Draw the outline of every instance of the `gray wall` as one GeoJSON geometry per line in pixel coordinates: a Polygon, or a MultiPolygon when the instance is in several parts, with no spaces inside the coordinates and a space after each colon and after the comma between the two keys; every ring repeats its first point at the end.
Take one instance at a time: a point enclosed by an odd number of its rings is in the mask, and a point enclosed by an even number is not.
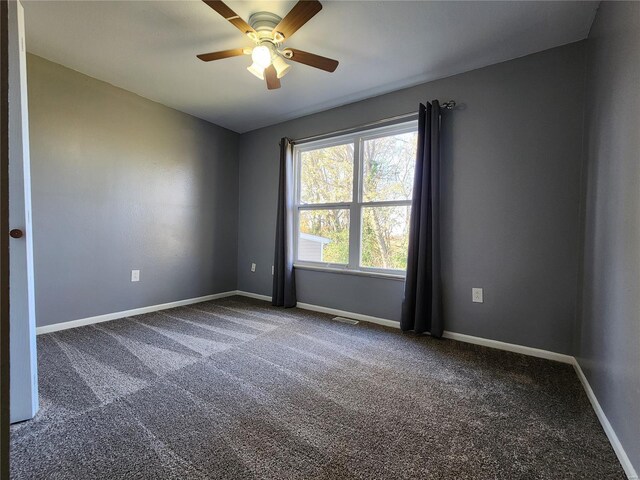
{"type": "Polygon", "coordinates": [[[28,76],[31,144],[37,325],[45,325],[236,289],[238,175],[237,170],[238,134],[153,102],[33,55],[28,56],[28,76]],[[131,269],[141,269],[141,282],[130,283],[131,269]]]}
{"type": "MultiPolygon", "coordinates": [[[[283,136],[298,138],[337,130],[416,110],[420,101],[455,99],[461,106],[460,110],[445,113],[443,172],[443,276],[447,330],[571,354],[576,318],[580,233],[579,217],[585,61],[583,43],[577,43],[403,90],[243,134],[240,143],[238,289],[270,295],[274,246],[276,191],[278,183],[278,140],[283,136]],[[484,287],[485,304],[471,303],[471,287],[484,287]],[[256,273],[250,271],[251,262],[257,263],[256,273]]],[[[403,282],[312,271],[297,271],[299,301],[392,319],[399,319],[403,282]]]]}
{"type": "Polygon", "coordinates": [[[640,185],[640,2],[602,2],[587,42],[588,49],[587,102],[585,125],[585,147],[586,181],[584,268],[582,298],[582,320],[577,338],[578,360],[604,411],[622,443],[636,470],[640,472],[640,185]]]}

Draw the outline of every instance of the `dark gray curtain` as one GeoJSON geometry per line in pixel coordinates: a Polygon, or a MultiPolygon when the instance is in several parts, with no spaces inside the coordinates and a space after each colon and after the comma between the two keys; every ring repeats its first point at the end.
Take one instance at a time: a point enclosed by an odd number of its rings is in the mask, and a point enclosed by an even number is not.
{"type": "Polygon", "coordinates": [[[420,106],[417,154],[411,214],[407,270],[401,320],[401,330],[406,331],[412,330],[417,333],[430,332],[432,336],[441,337],[443,330],[440,265],[440,227],[439,223],[440,169],[440,107],[437,100],[420,106]]]}
{"type": "Polygon", "coordinates": [[[293,201],[293,146],[289,139],[283,138],[280,143],[280,166],[278,200],[277,209],[276,240],[274,260],[274,268],[272,298],[272,306],[296,307],[296,298],[295,277],[293,269],[293,213],[292,209],[293,201]]]}

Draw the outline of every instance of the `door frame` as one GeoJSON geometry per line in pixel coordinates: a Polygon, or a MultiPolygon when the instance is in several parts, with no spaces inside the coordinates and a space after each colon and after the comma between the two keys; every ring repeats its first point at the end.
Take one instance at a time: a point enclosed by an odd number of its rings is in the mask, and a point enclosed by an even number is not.
{"type": "Polygon", "coordinates": [[[8,2],[0,0],[0,478],[9,478],[9,424],[10,420],[9,405],[9,363],[10,359],[9,350],[9,243],[8,232],[9,228],[8,217],[8,166],[9,156],[8,143],[9,137],[8,128],[8,2]]]}

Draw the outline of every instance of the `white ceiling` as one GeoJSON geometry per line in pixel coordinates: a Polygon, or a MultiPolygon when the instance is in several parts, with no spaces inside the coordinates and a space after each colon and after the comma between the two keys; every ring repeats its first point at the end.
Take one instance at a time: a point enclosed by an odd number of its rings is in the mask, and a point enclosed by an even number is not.
{"type": "MultiPolygon", "coordinates": [[[[163,104],[199,117],[238,132],[243,132],[412,85],[481,67],[583,39],[587,36],[599,2],[529,2],[323,1],[323,10],[298,31],[285,45],[337,59],[341,65],[331,74],[295,62],[278,90],[268,91],[263,83],[245,70],[251,60],[245,56],[205,63],[196,58],[196,54],[251,45],[250,41],[203,2],[195,1],[25,1],[28,51],[163,104]]],[[[284,16],[296,1],[230,1],[226,3],[247,21],[252,12],[264,10],[284,16]]]]}

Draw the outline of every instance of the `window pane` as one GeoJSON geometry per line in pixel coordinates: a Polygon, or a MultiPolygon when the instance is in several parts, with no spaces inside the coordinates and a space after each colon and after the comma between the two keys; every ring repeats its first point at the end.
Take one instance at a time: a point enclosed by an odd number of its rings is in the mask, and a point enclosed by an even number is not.
{"type": "Polygon", "coordinates": [[[377,207],[362,207],[361,266],[385,269],[406,269],[408,244],[409,221],[411,206],[377,207]]]}
{"type": "Polygon", "coordinates": [[[349,143],[305,152],[301,152],[301,164],[300,201],[304,204],[344,202],[350,202],[352,198],[353,180],[353,163],[354,149],[353,144],[349,143]]]}
{"type": "Polygon", "coordinates": [[[411,199],[412,193],[417,144],[417,132],[411,132],[367,140],[363,141],[363,195],[364,201],[376,201],[407,200],[411,199]]]}
{"type": "Polygon", "coordinates": [[[322,210],[299,210],[298,260],[344,264],[348,264],[349,254],[349,209],[326,209],[322,210]]]}

